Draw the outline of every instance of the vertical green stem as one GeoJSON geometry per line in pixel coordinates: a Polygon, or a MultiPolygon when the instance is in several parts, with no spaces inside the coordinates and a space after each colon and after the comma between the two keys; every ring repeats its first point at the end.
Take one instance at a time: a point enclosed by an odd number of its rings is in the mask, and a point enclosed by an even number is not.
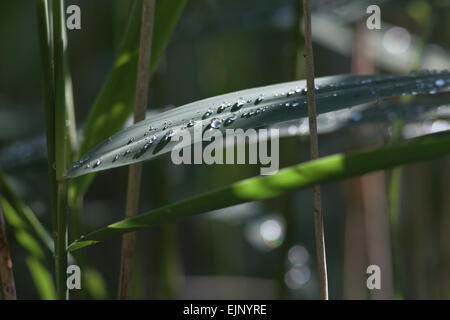
{"type": "Polygon", "coordinates": [[[67,242],[68,183],[64,175],[71,162],[71,126],[73,125],[70,121],[72,117],[68,111],[66,80],[68,76],[68,68],[65,56],[67,48],[67,40],[64,13],[64,0],[53,0],[52,7],[53,20],[54,68],[55,111],[55,131],[54,135],[55,143],[55,166],[57,186],[56,215],[56,226],[54,227],[56,282],[57,295],[59,299],[68,299],[68,294],[66,284],[67,256],[66,248],[67,242]]]}
{"type": "Polygon", "coordinates": [[[54,234],[54,240],[55,248],[54,255],[56,275],[56,286],[58,299],[64,300],[68,298],[68,293],[66,283],[67,257],[67,250],[66,252],[67,243],[67,182],[58,182],[57,197],[57,207],[56,226],[54,234]]]}
{"type": "Polygon", "coordinates": [[[50,199],[53,217],[53,225],[56,225],[56,219],[55,215],[56,209],[56,195],[57,191],[56,182],[56,172],[53,166],[55,162],[55,142],[53,138],[55,130],[54,96],[53,61],[53,32],[51,22],[51,16],[49,10],[49,0],[37,0],[37,16],[39,36],[39,42],[42,74],[43,98],[45,114],[45,123],[47,142],[47,147],[48,167],[50,187],[50,199]]]}
{"type": "Polygon", "coordinates": [[[41,63],[42,63],[44,103],[46,116],[46,128],[48,163],[51,191],[51,203],[53,215],[53,233],[55,248],[55,264],[57,295],[59,299],[67,299],[66,277],[67,261],[66,247],[67,243],[67,194],[68,183],[64,175],[71,161],[72,146],[75,142],[75,134],[71,82],[66,53],[67,47],[67,42],[64,13],[64,0],[37,0],[38,30],[39,28],[41,63]]]}

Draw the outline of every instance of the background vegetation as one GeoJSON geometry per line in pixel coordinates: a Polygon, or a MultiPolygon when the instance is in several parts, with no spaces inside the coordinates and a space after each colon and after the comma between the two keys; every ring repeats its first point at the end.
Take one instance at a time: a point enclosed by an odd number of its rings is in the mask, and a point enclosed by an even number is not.
{"type": "MultiPolygon", "coordinates": [[[[313,231],[312,190],[305,190],[268,200],[251,202],[139,231],[131,298],[250,298],[314,299],[319,297],[313,231]]],[[[449,298],[450,286],[450,201],[446,195],[450,190],[449,157],[435,159],[322,185],[330,293],[331,299],[350,298],[449,298]],[[383,290],[369,292],[366,287],[366,267],[371,264],[381,265],[383,290]]],[[[301,26],[301,2],[292,0],[202,1],[187,1],[168,44],[152,76],[149,101],[150,109],[167,109],[212,96],[243,89],[305,78],[301,26]]],[[[19,298],[55,298],[52,276],[55,272],[50,251],[52,244],[46,230],[52,230],[45,135],[45,116],[36,1],[2,1],[0,15],[0,168],[7,175],[0,180],[2,201],[19,298]],[[33,216],[43,223],[42,229],[33,216]]],[[[450,3],[446,1],[324,1],[313,1],[313,33],[316,77],[348,73],[363,74],[387,73],[408,74],[412,69],[443,70],[450,65],[450,3]],[[367,5],[376,3],[382,8],[382,31],[369,31],[365,27],[367,5]]],[[[336,112],[326,114],[319,119],[320,156],[377,147],[435,132],[449,130],[449,93],[407,96],[379,102],[342,120],[336,112]]],[[[116,61],[132,8],[132,2],[125,0],[65,1],[82,9],[82,30],[68,31],[68,55],[73,89],[76,123],[83,128],[90,110],[116,61]]],[[[259,166],[229,165],[174,166],[167,155],[144,164],[139,212],[143,212],[259,174],[259,166]]],[[[69,240],[122,219],[125,205],[127,167],[98,173],[86,193],[78,220],[69,220],[69,240]]],[[[119,273],[120,237],[72,253],[82,267],[83,277],[82,290],[70,292],[70,298],[115,298],[119,273]]],[[[287,133],[280,146],[281,167],[285,167],[309,160],[309,141],[303,120],[280,126],[287,133]]]]}

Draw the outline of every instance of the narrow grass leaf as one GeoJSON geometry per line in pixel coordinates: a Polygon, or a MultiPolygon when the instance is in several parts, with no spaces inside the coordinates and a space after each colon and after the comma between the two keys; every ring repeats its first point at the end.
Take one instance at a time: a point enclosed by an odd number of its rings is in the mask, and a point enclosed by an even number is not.
{"type": "MultiPolygon", "coordinates": [[[[80,142],[79,155],[83,154],[114,133],[122,128],[126,120],[133,110],[134,104],[137,68],[142,1],[135,1],[131,12],[127,29],[118,57],[109,76],[94,103],[88,115],[83,132],[83,136],[80,142]]],[[[157,2],[155,8],[155,19],[150,68],[150,72],[153,73],[173,31],[187,0],[166,0],[157,2]]],[[[82,194],[86,191],[93,178],[93,174],[76,180],[71,193],[75,195],[82,194]]]]}
{"type": "MultiPolygon", "coordinates": [[[[74,163],[67,176],[73,177],[151,159],[171,151],[179,144],[179,139],[186,131],[193,138],[190,143],[201,143],[203,136],[195,133],[195,129],[206,130],[218,130],[223,133],[226,129],[247,128],[258,128],[289,120],[298,119],[307,116],[306,87],[305,81],[296,81],[240,91],[194,102],[163,113],[148,120],[142,121],[115,134],[87,153],[78,161],[74,163]]],[[[366,76],[348,75],[317,78],[316,83],[317,114],[321,114],[387,98],[410,94],[431,94],[450,89],[450,72],[400,76],[384,75],[372,75],[366,76]]]]}
{"type": "Polygon", "coordinates": [[[6,221],[15,236],[15,241],[26,251],[26,261],[28,268],[37,291],[42,299],[54,299],[56,295],[54,284],[51,274],[45,264],[47,253],[52,252],[51,243],[43,243],[46,248],[42,248],[43,241],[39,237],[39,232],[36,228],[36,224],[29,221],[29,214],[34,215],[29,208],[21,203],[17,203],[16,197],[11,198],[9,193],[4,197],[4,193],[0,198],[0,202],[4,210],[6,221]]]}
{"type": "Polygon", "coordinates": [[[450,133],[442,132],[411,140],[404,143],[394,144],[367,151],[337,154],[283,169],[271,176],[261,176],[243,180],[225,187],[144,213],[134,218],[123,220],[91,233],[74,242],[69,246],[68,250],[72,251],[130,232],[175,220],[251,201],[269,199],[288,192],[305,189],[318,184],[323,184],[405,164],[437,157],[450,153],[450,133]]]}
{"type": "Polygon", "coordinates": [[[56,293],[54,284],[51,273],[41,261],[36,257],[32,255],[28,255],[26,258],[26,262],[36,288],[41,299],[46,300],[52,300],[56,299],[56,293]]]}
{"type": "Polygon", "coordinates": [[[20,221],[23,223],[24,227],[32,233],[34,238],[38,239],[50,252],[53,252],[53,242],[52,238],[45,228],[40,222],[30,208],[21,201],[16,195],[10,186],[5,176],[0,169],[0,193],[5,200],[7,201],[14,211],[18,218],[14,219],[11,215],[9,217],[15,221],[20,221]]]}

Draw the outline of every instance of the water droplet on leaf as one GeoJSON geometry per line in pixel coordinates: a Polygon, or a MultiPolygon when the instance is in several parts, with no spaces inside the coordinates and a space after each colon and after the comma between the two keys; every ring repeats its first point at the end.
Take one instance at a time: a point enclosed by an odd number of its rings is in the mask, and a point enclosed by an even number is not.
{"type": "Polygon", "coordinates": [[[211,128],[216,129],[220,128],[222,125],[222,120],[215,118],[213,119],[212,119],[210,124],[211,128]]]}
{"type": "Polygon", "coordinates": [[[234,113],[232,116],[228,117],[225,121],[225,125],[227,126],[233,123],[237,118],[237,117],[234,113]]]}
{"type": "Polygon", "coordinates": [[[167,140],[171,138],[174,134],[174,129],[173,131],[172,129],[168,131],[164,136],[164,140],[167,140]]]}
{"type": "Polygon", "coordinates": [[[205,119],[211,116],[213,112],[211,109],[209,109],[204,113],[203,118],[204,119],[205,119]]]}
{"type": "Polygon", "coordinates": [[[256,98],[254,104],[256,105],[260,103],[264,100],[264,95],[261,94],[257,99],[256,98]]]}
{"type": "Polygon", "coordinates": [[[93,167],[95,168],[101,165],[102,164],[102,160],[100,159],[99,159],[94,163],[93,167]]]}

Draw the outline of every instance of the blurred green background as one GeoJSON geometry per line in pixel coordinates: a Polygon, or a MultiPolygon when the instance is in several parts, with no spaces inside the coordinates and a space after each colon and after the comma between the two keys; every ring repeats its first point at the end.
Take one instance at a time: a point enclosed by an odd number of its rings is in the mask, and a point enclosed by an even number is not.
{"type": "MultiPolygon", "coordinates": [[[[315,299],[319,298],[313,228],[312,192],[308,190],[268,201],[249,203],[181,221],[175,224],[139,232],[132,298],[218,299],[315,299]]],[[[447,195],[450,190],[450,157],[403,167],[402,171],[381,172],[322,186],[330,295],[332,299],[396,298],[403,299],[432,298],[448,299],[450,295],[450,202],[447,195]],[[380,265],[382,272],[382,290],[370,291],[366,288],[366,267],[372,264],[380,265]]],[[[149,108],[169,108],[212,96],[242,89],[305,78],[301,24],[301,2],[293,0],[192,0],[187,3],[168,46],[151,81],[149,108]]],[[[412,69],[444,69],[450,66],[450,1],[336,1],[312,0],[315,67],[316,77],[344,73],[407,73],[412,69]],[[381,6],[382,30],[366,29],[366,9],[371,3],[381,6]]],[[[1,1],[0,8],[0,167],[7,172],[15,191],[33,210],[47,228],[51,229],[44,133],[44,119],[35,2],[30,0],[1,1]]],[[[77,4],[81,9],[81,30],[69,30],[69,54],[77,122],[81,127],[114,62],[126,25],[132,2],[127,0],[66,1],[66,5],[77,4]]],[[[144,165],[141,196],[141,212],[260,173],[259,167],[251,165],[173,165],[168,155],[144,165]]],[[[82,234],[122,219],[124,213],[127,167],[99,173],[86,196],[82,218],[82,234]]],[[[71,291],[71,298],[115,298],[119,275],[120,239],[115,239],[83,250],[84,260],[89,267],[83,268],[82,291],[71,291]]],[[[393,121],[335,129],[320,136],[321,156],[390,142],[395,128],[393,121]]],[[[309,160],[309,139],[293,126],[290,136],[282,139],[280,147],[280,164],[285,166],[309,160]]],[[[24,250],[9,236],[19,298],[39,299],[26,266],[24,250]]],[[[417,128],[432,127],[436,122],[412,122],[417,128]]]]}

